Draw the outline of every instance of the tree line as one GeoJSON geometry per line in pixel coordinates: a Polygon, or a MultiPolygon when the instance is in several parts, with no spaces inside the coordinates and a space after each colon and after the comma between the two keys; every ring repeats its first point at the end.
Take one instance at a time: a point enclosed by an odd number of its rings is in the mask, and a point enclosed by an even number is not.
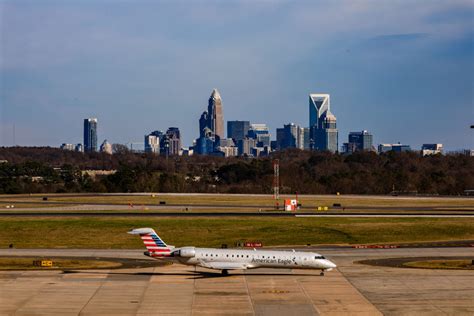
{"type": "Polygon", "coordinates": [[[390,194],[393,190],[400,193],[411,192],[422,194],[457,195],[463,194],[465,190],[474,189],[474,158],[466,155],[438,155],[422,157],[418,152],[394,153],[390,152],[378,155],[372,152],[358,152],[351,155],[332,154],[327,152],[312,152],[295,149],[277,152],[266,158],[227,158],[208,156],[186,156],[168,157],[125,151],[121,151],[113,155],[102,153],[80,153],[46,147],[9,147],[0,149],[0,194],[35,193],[120,192],[175,192],[228,193],[260,193],[271,194],[273,190],[273,161],[278,158],[280,167],[280,193],[321,194],[390,194]],[[116,173],[100,176],[92,176],[84,170],[114,170],[116,173]]]}

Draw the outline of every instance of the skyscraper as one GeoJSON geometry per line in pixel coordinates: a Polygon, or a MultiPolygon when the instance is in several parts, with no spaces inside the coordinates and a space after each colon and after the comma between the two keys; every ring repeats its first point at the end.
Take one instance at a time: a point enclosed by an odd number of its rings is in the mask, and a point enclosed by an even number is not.
{"type": "Polygon", "coordinates": [[[330,94],[309,94],[309,116],[310,140],[311,148],[315,150],[328,151],[334,152],[338,151],[338,131],[336,125],[336,118],[330,111],[330,94]]]}
{"type": "Polygon", "coordinates": [[[158,136],[151,134],[147,135],[145,135],[144,145],[144,149],[146,153],[150,153],[159,154],[160,150],[160,139],[158,136]]]}
{"type": "Polygon", "coordinates": [[[221,97],[217,89],[214,89],[209,99],[208,105],[209,121],[209,126],[216,136],[219,136],[219,138],[225,138],[224,132],[223,111],[222,106],[222,102],[221,97]]]}
{"type": "Polygon", "coordinates": [[[97,150],[97,118],[87,118],[89,119],[84,119],[84,151],[87,152],[96,152],[97,150]]]}
{"type": "Polygon", "coordinates": [[[249,129],[248,132],[248,137],[256,140],[256,145],[257,147],[261,147],[270,146],[271,137],[268,126],[265,124],[251,124],[249,129]]]}
{"type": "Polygon", "coordinates": [[[201,114],[199,121],[199,137],[196,141],[196,154],[209,154],[214,151],[210,151],[211,146],[214,150],[220,144],[220,139],[224,139],[224,127],[222,105],[221,97],[217,89],[214,89],[208,101],[208,109],[201,114]]]}
{"type": "MultiPolygon", "coordinates": [[[[355,144],[355,149],[358,151],[368,151],[372,150],[373,140],[373,135],[368,132],[367,130],[364,130],[360,132],[350,132],[348,138],[348,142],[351,143],[355,144]]],[[[352,147],[354,146],[349,146],[352,147]]]]}
{"type": "Polygon", "coordinates": [[[227,138],[231,138],[236,142],[240,140],[245,138],[247,135],[249,130],[250,122],[248,121],[240,121],[236,120],[238,121],[228,121],[227,124],[227,138]]]}
{"type": "Polygon", "coordinates": [[[288,123],[290,124],[285,124],[283,128],[277,128],[277,149],[282,150],[288,148],[300,148],[301,134],[301,128],[297,125],[293,123],[288,123]]]}
{"type": "Polygon", "coordinates": [[[302,145],[304,150],[309,150],[310,148],[310,128],[301,128],[301,132],[303,135],[302,134],[303,141],[302,145]]]}
{"type": "Polygon", "coordinates": [[[174,155],[179,155],[181,148],[181,140],[179,128],[175,127],[169,127],[166,133],[166,139],[168,143],[165,154],[174,155]]]}
{"type": "Polygon", "coordinates": [[[357,151],[369,151],[373,150],[373,135],[366,130],[364,130],[360,132],[350,132],[348,136],[348,143],[343,143],[343,153],[350,154],[357,151]]]}
{"type": "Polygon", "coordinates": [[[238,141],[237,146],[238,144],[238,151],[239,155],[251,155],[251,152],[252,148],[256,146],[256,140],[251,138],[246,137],[246,138],[243,139],[238,141]]]}
{"type": "Polygon", "coordinates": [[[207,127],[212,131],[214,135],[220,138],[224,138],[224,124],[223,119],[222,100],[220,95],[217,89],[214,88],[208,101],[208,109],[202,113],[199,121],[200,129],[200,135],[202,138],[204,128],[207,127]]]}

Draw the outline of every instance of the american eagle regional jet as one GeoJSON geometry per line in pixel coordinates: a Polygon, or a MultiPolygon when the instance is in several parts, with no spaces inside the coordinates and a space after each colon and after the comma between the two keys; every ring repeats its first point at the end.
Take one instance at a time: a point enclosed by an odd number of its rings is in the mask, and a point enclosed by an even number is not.
{"type": "Polygon", "coordinates": [[[207,248],[187,247],[175,248],[174,246],[168,245],[159,237],[153,229],[149,228],[140,228],[131,230],[127,233],[134,235],[139,235],[143,241],[147,249],[144,255],[154,258],[161,259],[174,259],[185,265],[194,265],[217,270],[221,270],[223,275],[227,275],[229,270],[241,270],[259,268],[263,267],[272,268],[311,269],[320,269],[323,276],[325,271],[330,271],[337,266],[318,253],[308,252],[261,250],[220,249],[214,248],[207,248]]]}

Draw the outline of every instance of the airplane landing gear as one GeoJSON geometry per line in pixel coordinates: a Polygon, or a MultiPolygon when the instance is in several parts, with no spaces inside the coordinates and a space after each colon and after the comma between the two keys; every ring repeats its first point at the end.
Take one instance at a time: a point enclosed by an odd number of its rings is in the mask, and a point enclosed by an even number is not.
{"type": "Polygon", "coordinates": [[[228,270],[224,270],[226,269],[222,270],[222,275],[227,276],[228,274],[228,270]]]}
{"type": "Polygon", "coordinates": [[[320,276],[324,276],[324,271],[323,269],[320,273],[320,276]]]}

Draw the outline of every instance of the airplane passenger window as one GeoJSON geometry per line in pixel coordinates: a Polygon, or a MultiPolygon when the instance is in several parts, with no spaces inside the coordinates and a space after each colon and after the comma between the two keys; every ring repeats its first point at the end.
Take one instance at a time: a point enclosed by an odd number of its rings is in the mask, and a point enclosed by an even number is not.
{"type": "Polygon", "coordinates": [[[208,256],[208,254],[205,255],[208,256]]]}
{"type": "Polygon", "coordinates": [[[228,253],[226,256],[229,257],[228,253]]]}
{"type": "Polygon", "coordinates": [[[247,255],[247,258],[249,258],[249,255],[247,255]]]}
{"type": "Polygon", "coordinates": [[[234,255],[231,256],[234,257],[234,255]]]}

